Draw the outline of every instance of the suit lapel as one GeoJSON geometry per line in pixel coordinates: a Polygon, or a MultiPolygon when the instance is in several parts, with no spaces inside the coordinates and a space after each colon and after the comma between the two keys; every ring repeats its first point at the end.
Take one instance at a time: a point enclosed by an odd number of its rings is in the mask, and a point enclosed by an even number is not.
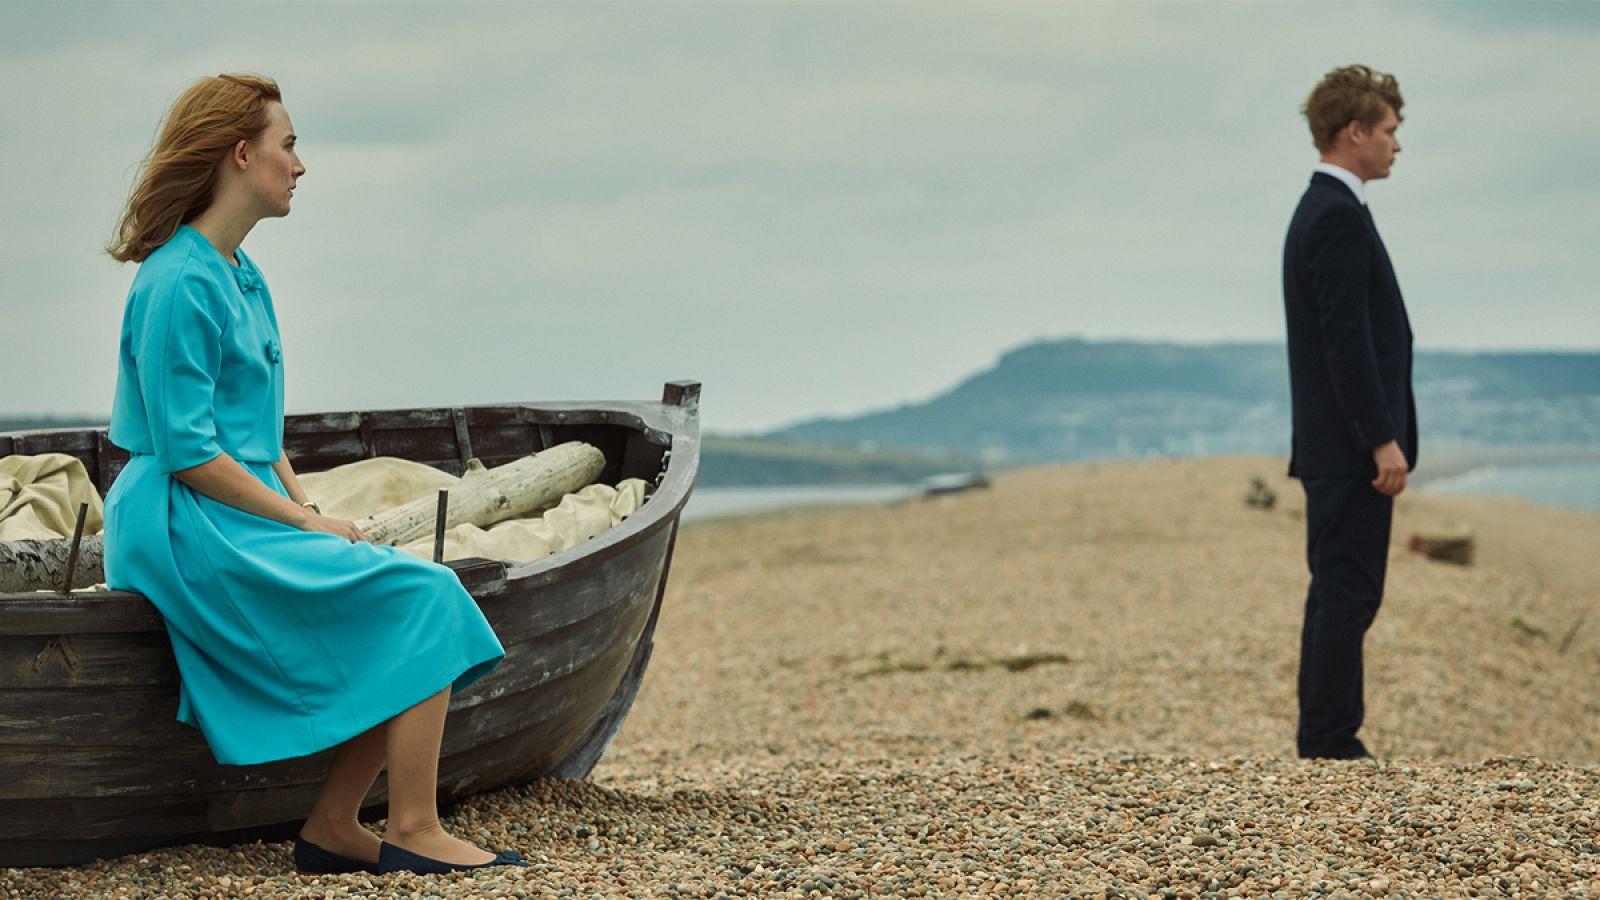
{"type": "Polygon", "coordinates": [[[1405,308],[1396,273],[1381,236],[1376,227],[1375,221],[1369,206],[1365,204],[1360,204],[1361,213],[1376,243],[1378,252],[1387,271],[1389,279],[1392,285],[1402,321],[1405,323],[1407,334],[1410,334],[1409,316],[1405,308]]]}

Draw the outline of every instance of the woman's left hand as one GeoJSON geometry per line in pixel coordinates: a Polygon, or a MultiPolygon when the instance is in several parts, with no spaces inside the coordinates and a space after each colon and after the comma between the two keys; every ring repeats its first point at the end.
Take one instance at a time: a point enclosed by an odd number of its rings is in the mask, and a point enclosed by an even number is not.
{"type": "Polygon", "coordinates": [[[339,519],[311,512],[300,526],[302,531],[327,533],[342,537],[353,543],[357,542],[368,541],[366,535],[357,527],[355,522],[349,520],[339,519]]]}

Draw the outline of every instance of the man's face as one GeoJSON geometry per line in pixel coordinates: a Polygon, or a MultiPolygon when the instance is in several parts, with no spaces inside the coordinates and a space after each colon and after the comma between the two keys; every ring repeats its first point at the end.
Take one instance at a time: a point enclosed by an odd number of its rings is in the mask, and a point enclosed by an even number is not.
{"type": "Polygon", "coordinates": [[[1385,115],[1375,127],[1368,129],[1359,122],[1355,123],[1352,132],[1358,169],[1355,173],[1364,181],[1388,177],[1396,156],[1401,150],[1396,134],[1400,120],[1392,108],[1386,107],[1385,115]]]}

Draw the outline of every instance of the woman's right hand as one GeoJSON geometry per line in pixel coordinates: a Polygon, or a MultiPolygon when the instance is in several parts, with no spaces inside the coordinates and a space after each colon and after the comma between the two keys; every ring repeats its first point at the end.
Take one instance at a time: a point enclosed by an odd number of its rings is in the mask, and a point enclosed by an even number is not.
{"type": "Polygon", "coordinates": [[[353,521],[335,518],[311,512],[300,526],[303,531],[325,533],[343,537],[352,543],[369,540],[356,525],[353,521]]]}

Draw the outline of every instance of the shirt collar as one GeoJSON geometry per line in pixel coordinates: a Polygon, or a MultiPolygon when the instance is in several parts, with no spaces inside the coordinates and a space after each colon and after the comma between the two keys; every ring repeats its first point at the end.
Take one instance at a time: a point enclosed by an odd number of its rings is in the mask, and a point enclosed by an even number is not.
{"type": "Polygon", "coordinates": [[[1363,206],[1367,205],[1367,201],[1363,182],[1352,172],[1331,163],[1319,162],[1314,168],[1314,172],[1320,172],[1337,178],[1349,188],[1363,206]]]}

